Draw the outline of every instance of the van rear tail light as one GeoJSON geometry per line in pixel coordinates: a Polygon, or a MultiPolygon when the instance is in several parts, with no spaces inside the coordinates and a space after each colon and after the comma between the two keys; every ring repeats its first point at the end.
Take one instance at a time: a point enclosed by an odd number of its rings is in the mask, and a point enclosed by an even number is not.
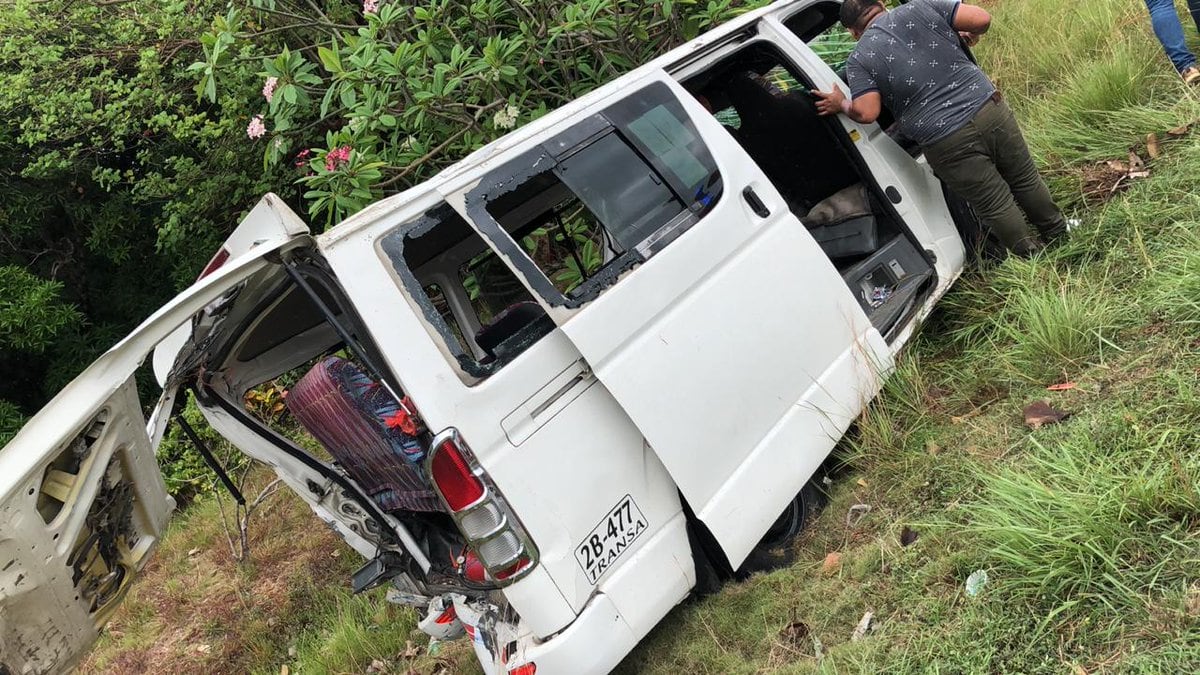
{"type": "Polygon", "coordinates": [[[487,474],[477,462],[457,430],[451,427],[435,437],[425,461],[435,491],[440,495],[470,547],[493,580],[507,584],[522,578],[536,566],[537,554],[527,533],[487,474]]]}
{"type": "Polygon", "coordinates": [[[478,539],[494,533],[505,523],[505,519],[495,504],[484,502],[477,508],[463,514],[459,521],[465,535],[473,539],[478,539]]]}
{"type": "Polygon", "coordinates": [[[525,663],[527,664],[520,665],[513,668],[508,671],[509,675],[535,675],[536,671],[536,665],[533,663],[525,663]]]}
{"type": "Polygon", "coordinates": [[[495,578],[502,581],[514,578],[532,564],[533,560],[523,554],[518,561],[503,570],[496,573],[495,578]]]}
{"type": "Polygon", "coordinates": [[[197,278],[198,281],[213,273],[226,263],[230,256],[230,251],[223,246],[210,260],[197,278]]]}
{"type": "Polygon", "coordinates": [[[486,566],[490,568],[502,568],[510,564],[518,558],[522,551],[522,546],[515,534],[510,531],[504,531],[496,536],[477,545],[478,554],[486,566]]]}
{"type": "Polygon", "coordinates": [[[461,511],[475,503],[484,495],[484,485],[473,473],[461,450],[451,438],[440,444],[435,444],[431,469],[432,479],[452,512],[461,511]]]}

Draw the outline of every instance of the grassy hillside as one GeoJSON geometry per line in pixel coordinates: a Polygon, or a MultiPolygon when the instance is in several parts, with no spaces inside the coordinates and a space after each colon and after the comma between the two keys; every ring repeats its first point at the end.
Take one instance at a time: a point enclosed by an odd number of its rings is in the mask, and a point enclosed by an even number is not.
{"type": "Polygon", "coordinates": [[[1007,0],[991,3],[995,26],[976,51],[1016,110],[1060,200],[1084,220],[1070,243],[1031,262],[1013,260],[966,277],[922,331],[880,400],[866,413],[840,455],[845,470],[834,477],[827,507],[796,547],[797,563],[676,610],[623,665],[622,671],[655,673],[818,672],[1200,672],[1200,199],[1200,146],[1179,128],[1200,116],[1197,94],[1182,87],[1151,37],[1143,3],[1109,0],[1070,4],[1048,0],[1007,0]],[[1060,424],[1033,430],[1024,424],[1022,408],[1040,399],[1073,415],[1060,424]],[[1121,178],[1126,172],[1131,147],[1147,163],[1149,178],[1121,178]],[[974,597],[965,593],[966,579],[978,569],[989,579],[974,597]],[[852,642],[854,628],[868,610],[875,617],[865,637],[852,642]],[[1156,133],[1158,160],[1145,147],[1148,133],[1156,133]],[[856,504],[870,505],[862,519],[849,513],[856,504]],[[1048,391],[1047,385],[1073,383],[1064,391],[1048,391]]]}
{"type": "MultiPolygon", "coordinates": [[[[622,671],[655,673],[947,671],[1098,672],[1194,672],[1200,669],[1200,329],[1200,145],[1182,126],[1200,117],[1200,98],[1180,85],[1151,37],[1143,3],[1122,0],[1005,0],[992,3],[995,25],[976,52],[1013,104],[1060,200],[1084,220],[1068,244],[1033,261],[1011,261],[967,276],[923,329],[882,396],[843,445],[826,508],[795,547],[795,563],[676,609],[622,666],[622,671]],[[1066,421],[1034,430],[1023,424],[1022,408],[1040,399],[1072,414],[1066,421]],[[1148,177],[1128,178],[1131,147],[1147,162],[1148,177]],[[989,577],[976,595],[965,593],[966,578],[979,569],[989,577]],[[867,610],[875,619],[861,641],[850,636],[867,610]],[[1157,134],[1157,160],[1145,146],[1149,133],[1157,134]]],[[[212,500],[198,504],[173,528],[162,552],[84,671],[292,672],[457,672],[474,668],[466,645],[450,645],[431,656],[410,615],[383,602],[380,594],[350,597],[346,579],[357,561],[291,497],[282,496],[256,520],[253,563],[239,568],[229,557],[212,500]]]]}

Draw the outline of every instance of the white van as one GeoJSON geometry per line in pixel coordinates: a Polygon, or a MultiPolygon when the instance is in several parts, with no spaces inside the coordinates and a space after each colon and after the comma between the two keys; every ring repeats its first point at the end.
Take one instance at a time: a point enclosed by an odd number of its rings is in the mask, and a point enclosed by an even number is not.
{"type": "Polygon", "coordinates": [[[317,237],[276,196],[268,195],[252,210],[196,282],[68,384],[0,453],[0,673],[63,672],[80,660],[153,552],[174,507],[156,464],[155,448],[188,389],[215,431],[270,468],[368,561],[353,580],[356,590],[389,583],[389,598],[422,607],[422,627],[441,638],[467,631],[488,673],[589,673],[612,669],[678,602],[739,568],[764,537],[792,533],[807,504],[807,483],[865,404],[875,396],[898,351],[964,267],[964,238],[979,227],[962,209],[952,209],[932,172],[875,125],[817,116],[807,91],[845,85],[808,44],[835,25],[839,4],[828,0],[785,0],[724,25],[480,150],[414,189],[378,202],[317,237]],[[328,452],[314,452],[247,412],[242,397],[261,383],[302,374],[294,389],[337,399],[326,409],[293,410],[328,452]],[[350,368],[399,421],[367,434],[345,390],[317,381],[350,368]],[[147,421],[133,376],[151,353],[163,395],[147,421]],[[403,440],[404,453],[361,456],[384,437],[403,440]]]}

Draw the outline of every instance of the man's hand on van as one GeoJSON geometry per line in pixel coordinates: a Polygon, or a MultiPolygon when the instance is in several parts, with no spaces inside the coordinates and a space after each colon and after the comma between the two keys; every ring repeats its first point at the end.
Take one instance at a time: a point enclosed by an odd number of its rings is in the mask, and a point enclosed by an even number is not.
{"type": "Polygon", "coordinates": [[[836,86],[829,92],[823,92],[815,90],[810,92],[816,100],[815,104],[819,114],[823,116],[834,115],[843,111],[844,102],[847,100],[844,95],[836,86]]]}
{"type": "Polygon", "coordinates": [[[877,91],[870,91],[852,100],[848,99],[838,87],[834,87],[830,92],[813,91],[812,93],[818,100],[816,104],[819,114],[825,116],[843,113],[856,122],[864,124],[870,124],[878,118],[882,108],[881,97],[877,91]]]}

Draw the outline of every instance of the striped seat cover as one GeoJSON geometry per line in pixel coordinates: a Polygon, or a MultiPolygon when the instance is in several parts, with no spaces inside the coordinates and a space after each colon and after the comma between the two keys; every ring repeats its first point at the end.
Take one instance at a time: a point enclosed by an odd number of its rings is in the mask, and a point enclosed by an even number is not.
{"type": "Polygon", "coordinates": [[[288,393],[286,401],[289,410],[306,430],[326,448],[337,462],[383,509],[432,512],[444,510],[438,497],[430,489],[418,469],[425,452],[417,439],[387,424],[385,420],[395,414],[399,407],[394,398],[353,363],[332,355],[324,359],[305,374],[288,393]]]}

